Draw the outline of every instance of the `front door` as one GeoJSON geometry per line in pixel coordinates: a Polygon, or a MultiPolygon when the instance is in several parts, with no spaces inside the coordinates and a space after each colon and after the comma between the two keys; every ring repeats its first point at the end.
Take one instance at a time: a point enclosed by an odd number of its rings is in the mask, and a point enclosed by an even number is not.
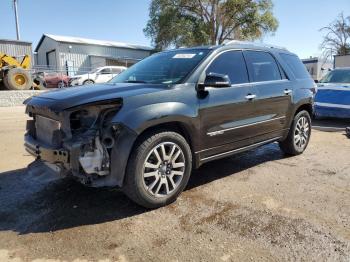
{"type": "Polygon", "coordinates": [[[251,124],[255,122],[254,93],[254,88],[250,85],[246,66],[242,51],[227,51],[218,55],[209,66],[205,73],[215,73],[228,75],[233,86],[224,88],[214,88],[210,87],[205,90],[209,92],[206,97],[201,99],[199,103],[200,105],[201,135],[201,148],[199,155],[201,159],[206,159],[227,151],[245,146],[250,144],[249,139],[252,135],[251,131],[251,124]]]}
{"type": "Polygon", "coordinates": [[[113,76],[110,68],[105,68],[101,70],[97,73],[95,81],[97,83],[105,83],[111,80],[113,76]]]}

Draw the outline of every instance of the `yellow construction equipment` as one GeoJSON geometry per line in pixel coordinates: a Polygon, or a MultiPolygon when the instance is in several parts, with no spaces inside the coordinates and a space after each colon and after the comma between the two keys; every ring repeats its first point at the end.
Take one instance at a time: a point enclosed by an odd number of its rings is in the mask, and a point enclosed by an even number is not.
{"type": "Polygon", "coordinates": [[[41,86],[36,83],[34,83],[31,75],[29,71],[31,64],[31,59],[29,55],[24,55],[20,63],[16,58],[0,52],[0,80],[2,80],[6,89],[11,90],[25,90],[33,88],[38,89],[42,89],[41,86]]]}

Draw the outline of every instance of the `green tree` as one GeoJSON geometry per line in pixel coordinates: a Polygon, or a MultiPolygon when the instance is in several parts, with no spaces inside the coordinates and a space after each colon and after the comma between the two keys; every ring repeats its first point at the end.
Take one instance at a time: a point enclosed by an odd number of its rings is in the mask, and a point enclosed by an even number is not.
{"type": "Polygon", "coordinates": [[[320,29],[320,31],[325,32],[324,38],[321,44],[321,48],[325,57],[329,57],[335,54],[338,55],[343,55],[350,54],[350,16],[346,17],[341,12],[336,20],[327,26],[320,29]]]}
{"type": "Polygon", "coordinates": [[[172,46],[176,47],[209,44],[213,45],[220,44],[229,39],[246,40],[251,40],[260,38],[265,34],[275,32],[278,26],[278,22],[272,12],[273,5],[271,0],[152,0],[150,7],[149,14],[150,18],[144,30],[147,37],[151,38],[156,48],[163,49],[172,46]]]}

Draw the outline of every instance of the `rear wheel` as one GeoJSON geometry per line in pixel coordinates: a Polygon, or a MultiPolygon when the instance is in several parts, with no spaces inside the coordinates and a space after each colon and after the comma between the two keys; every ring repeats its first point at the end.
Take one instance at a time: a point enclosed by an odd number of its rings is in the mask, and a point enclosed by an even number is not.
{"type": "Polygon", "coordinates": [[[311,117],[306,110],[301,111],[295,116],[288,134],[287,138],[283,141],[279,143],[280,147],[286,154],[293,155],[298,155],[304,152],[309,142],[311,134],[311,117]]]}
{"type": "Polygon", "coordinates": [[[29,72],[21,68],[13,68],[8,70],[4,79],[4,83],[6,88],[10,90],[27,90],[31,88],[32,86],[32,78],[29,72]]]}
{"type": "Polygon", "coordinates": [[[189,145],[183,137],[177,133],[173,132],[161,132],[144,137],[135,147],[132,153],[128,164],[124,189],[125,194],[136,203],[147,208],[157,208],[168,204],[176,200],[179,194],[183,191],[187,184],[190,176],[192,165],[192,155],[189,145]]]}

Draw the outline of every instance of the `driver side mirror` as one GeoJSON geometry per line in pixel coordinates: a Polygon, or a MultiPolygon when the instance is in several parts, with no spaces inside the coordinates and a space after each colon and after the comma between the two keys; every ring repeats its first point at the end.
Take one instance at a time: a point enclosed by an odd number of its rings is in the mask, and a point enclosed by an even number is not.
{"type": "Polygon", "coordinates": [[[220,88],[232,87],[231,86],[231,82],[228,76],[226,75],[214,73],[210,73],[206,75],[203,85],[202,83],[203,88],[207,87],[220,88]]]}

